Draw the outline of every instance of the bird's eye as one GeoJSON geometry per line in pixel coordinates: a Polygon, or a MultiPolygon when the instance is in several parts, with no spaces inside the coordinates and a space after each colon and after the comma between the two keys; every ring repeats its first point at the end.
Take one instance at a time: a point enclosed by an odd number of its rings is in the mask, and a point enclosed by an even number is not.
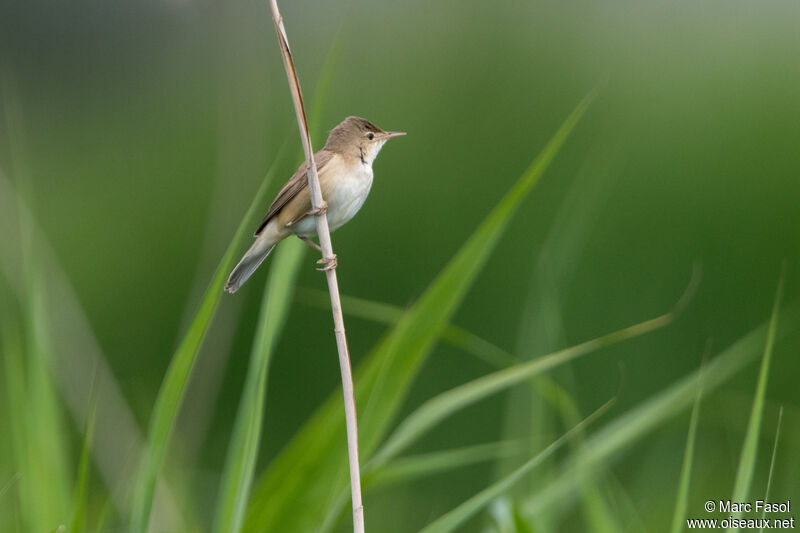
{"type": "Polygon", "coordinates": [[[374,135],[373,133],[369,133],[367,136],[369,140],[373,140],[374,139],[374,135]]]}

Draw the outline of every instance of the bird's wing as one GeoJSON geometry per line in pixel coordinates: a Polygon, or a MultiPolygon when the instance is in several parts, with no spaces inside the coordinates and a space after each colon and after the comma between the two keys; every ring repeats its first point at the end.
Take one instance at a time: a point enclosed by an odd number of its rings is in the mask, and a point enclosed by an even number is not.
{"type": "MultiPolygon", "coordinates": [[[[271,219],[279,213],[284,206],[285,206],[302,191],[308,187],[308,181],[307,174],[308,164],[304,162],[282,188],[270,206],[267,213],[255,233],[255,236],[258,236],[271,219]]],[[[318,173],[321,173],[326,164],[331,160],[334,154],[326,150],[321,150],[316,153],[314,157],[318,173]]]]}

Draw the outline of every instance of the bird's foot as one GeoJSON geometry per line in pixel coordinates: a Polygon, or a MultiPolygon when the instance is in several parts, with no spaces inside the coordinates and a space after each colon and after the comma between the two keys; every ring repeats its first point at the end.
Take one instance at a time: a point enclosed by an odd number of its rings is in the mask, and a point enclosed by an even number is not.
{"type": "Polygon", "coordinates": [[[338,262],[336,254],[334,254],[328,258],[322,258],[315,263],[322,265],[322,267],[316,269],[319,271],[328,271],[332,270],[336,268],[338,264],[338,262]]]}
{"type": "Polygon", "coordinates": [[[323,215],[327,213],[328,206],[326,201],[323,200],[322,204],[320,207],[311,209],[305,214],[308,216],[314,216],[323,215]]]}
{"type": "Polygon", "coordinates": [[[310,238],[298,235],[298,239],[299,238],[305,242],[310,246],[319,251],[322,252],[322,250],[320,246],[312,240],[310,238]]]}

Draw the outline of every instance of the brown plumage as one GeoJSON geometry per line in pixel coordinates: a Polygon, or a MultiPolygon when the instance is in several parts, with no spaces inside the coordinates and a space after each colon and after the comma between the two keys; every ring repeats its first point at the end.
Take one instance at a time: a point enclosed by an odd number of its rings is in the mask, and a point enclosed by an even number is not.
{"type": "MultiPolygon", "coordinates": [[[[286,210],[295,213],[304,213],[312,209],[308,185],[307,171],[309,167],[307,162],[303,162],[299,169],[295,172],[288,182],[283,186],[270,206],[263,220],[254,234],[254,236],[258,236],[271,219],[293,200],[296,200],[292,208],[286,210]]],[[[324,149],[315,153],[314,157],[320,181],[322,177],[323,169],[334,156],[333,152],[324,149]]]]}
{"type": "MultiPolygon", "coordinates": [[[[357,117],[348,117],[331,131],[324,147],[314,155],[322,194],[327,204],[327,216],[331,232],[351,219],[361,207],[371,187],[373,176],[372,163],[385,142],[390,138],[405,134],[401,132],[386,132],[365,119],[357,117]]],[[[308,238],[316,234],[316,230],[308,186],[307,171],[308,165],[304,162],[281,189],[255,232],[256,240],[231,274],[225,286],[226,291],[235,292],[252,274],[279,241],[293,234],[316,246],[308,238]]]]}

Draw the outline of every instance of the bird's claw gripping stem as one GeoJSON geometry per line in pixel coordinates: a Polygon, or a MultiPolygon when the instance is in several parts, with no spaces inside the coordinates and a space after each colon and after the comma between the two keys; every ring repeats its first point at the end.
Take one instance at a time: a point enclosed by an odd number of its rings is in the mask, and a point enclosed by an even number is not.
{"type": "Polygon", "coordinates": [[[334,254],[328,258],[322,258],[315,263],[322,265],[322,268],[317,268],[318,271],[329,271],[335,269],[337,266],[338,262],[336,254],[334,254]]]}
{"type": "Polygon", "coordinates": [[[308,216],[316,216],[323,215],[327,213],[328,206],[326,201],[323,200],[322,204],[317,208],[314,208],[310,209],[307,213],[308,216]]]}

